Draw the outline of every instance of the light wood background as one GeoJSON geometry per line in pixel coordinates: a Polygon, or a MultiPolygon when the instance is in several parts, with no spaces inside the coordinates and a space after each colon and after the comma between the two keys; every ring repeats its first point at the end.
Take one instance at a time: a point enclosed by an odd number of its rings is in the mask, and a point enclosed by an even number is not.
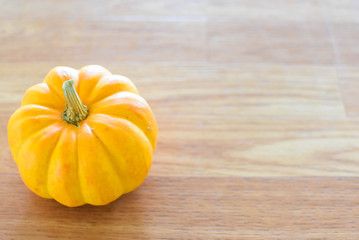
{"type": "Polygon", "coordinates": [[[359,5],[357,0],[308,0],[298,1],[270,0],[220,0],[88,1],[76,0],[48,1],[0,0],[0,239],[359,239],[359,5]],[[159,140],[150,174],[139,189],[104,207],[85,206],[77,208],[67,208],[52,200],[41,199],[27,189],[22,182],[8,147],[6,128],[9,117],[19,105],[26,89],[36,83],[41,82],[48,71],[56,65],[66,65],[78,68],[88,64],[100,64],[115,73],[130,77],[150,104],[159,124],[159,140]]]}

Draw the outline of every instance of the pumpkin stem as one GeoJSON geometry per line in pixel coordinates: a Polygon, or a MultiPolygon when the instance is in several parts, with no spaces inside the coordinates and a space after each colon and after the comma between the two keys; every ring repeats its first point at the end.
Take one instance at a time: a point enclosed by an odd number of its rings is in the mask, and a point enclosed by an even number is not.
{"type": "Polygon", "coordinates": [[[70,80],[64,82],[63,85],[63,91],[66,101],[65,109],[62,114],[63,120],[70,124],[72,124],[78,127],[80,127],[79,122],[85,119],[88,115],[88,107],[82,103],[75,89],[74,84],[74,80],[70,79],[70,80]]]}

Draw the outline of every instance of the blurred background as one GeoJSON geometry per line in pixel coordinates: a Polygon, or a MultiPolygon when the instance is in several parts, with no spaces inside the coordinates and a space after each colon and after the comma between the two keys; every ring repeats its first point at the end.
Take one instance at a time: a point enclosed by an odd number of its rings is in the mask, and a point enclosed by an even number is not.
{"type": "MultiPolygon", "coordinates": [[[[41,222],[44,215],[57,223],[61,233],[49,225],[43,225],[49,236],[69,237],[68,227],[79,240],[81,233],[62,220],[82,219],[79,229],[86,232],[91,224],[82,218],[86,211],[96,211],[97,223],[108,217],[111,221],[99,223],[103,234],[122,234],[129,237],[159,238],[164,237],[233,238],[247,236],[261,239],[276,236],[285,238],[327,236],[348,239],[358,233],[358,199],[359,180],[359,106],[358,102],[359,84],[359,0],[272,0],[180,0],[86,1],[74,0],[50,1],[0,0],[0,173],[3,192],[12,192],[14,200],[19,197],[10,189],[15,189],[33,210],[19,208],[18,214],[40,212],[34,222],[41,222]],[[88,64],[100,64],[115,74],[121,74],[130,78],[150,105],[157,119],[159,127],[159,138],[150,173],[144,187],[103,209],[123,212],[122,218],[114,214],[108,216],[98,209],[84,207],[78,212],[62,212],[55,203],[40,199],[28,192],[22,184],[7,144],[6,127],[9,116],[18,107],[27,88],[41,81],[50,69],[59,64],[79,68],[88,64]],[[121,224],[129,228],[118,228],[121,224]]],[[[16,237],[15,228],[31,234],[34,225],[15,217],[20,224],[4,222],[3,233],[16,237]]],[[[12,200],[5,200],[3,208],[9,219],[15,219],[11,210],[12,200]]],[[[86,236],[100,236],[95,229],[86,236]]]]}

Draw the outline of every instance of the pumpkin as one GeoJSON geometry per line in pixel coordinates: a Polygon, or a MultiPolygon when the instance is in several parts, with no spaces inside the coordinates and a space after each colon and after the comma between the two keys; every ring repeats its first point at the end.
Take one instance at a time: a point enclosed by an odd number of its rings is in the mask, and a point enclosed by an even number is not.
{"type": "Polygon", "coordinates": [[[49,72],[42,83],[30,87],[24,95],[21,106],[11,117],[8,123],[8,139],[12,154],[24,183],[35,193],[44,198],[52,198],[66,206],[79,206],[87,203],[94,205],[105,205],[117,199],[123,194],[133,191],[143,182],[149,171],[152,161],[152,157],[156,144],[158,130],[154,116],[148,104],[139,94],[134,84],[126,77],[119,75],[113,75],[103,67],[96,65],[90,65],[78,70],[68,67],[56,67],[49,72]]]}

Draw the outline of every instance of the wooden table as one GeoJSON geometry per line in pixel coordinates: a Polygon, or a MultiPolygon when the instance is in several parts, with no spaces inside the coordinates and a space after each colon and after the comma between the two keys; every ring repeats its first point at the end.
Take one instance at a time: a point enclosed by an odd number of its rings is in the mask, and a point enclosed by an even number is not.
{"type": "Polygon", "coordinates": [[[359,4],[356,0],[250,1],[220,0],[177,1],[132,1],[31,1],[0,1],[0,239],[359,239],[359,4]],[[19,106],[25,90],[34,84],[41,82],[48,71],[56,65],[66,65],[78,68],[93,63],[103,65],[114,73],[130,77],[150,104],[159,124],[159,139],[149,176],[139,189],[104,207],[85,206],[77,208],[67,208],[52,200],[42,199],[31,192],[23,184],[9,150],[6,127],[9,117],[19,106]]]}

